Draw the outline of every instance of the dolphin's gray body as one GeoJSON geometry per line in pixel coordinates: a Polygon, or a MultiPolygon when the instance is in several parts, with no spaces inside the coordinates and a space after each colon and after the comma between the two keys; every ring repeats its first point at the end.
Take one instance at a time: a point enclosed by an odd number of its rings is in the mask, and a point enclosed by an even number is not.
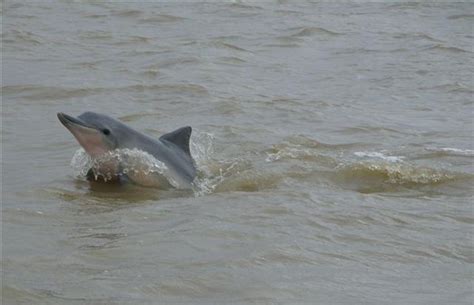
{"type": "MultiPolygon", "coordinates": [[[[59,112],[57,115],[62,124],[72,133],[85,150],[92,158],[96,158],[110,151],[117,149],[137,149],[148,153],[158,160],[164,163],[169,170],[172,177],[182,188],[190,188],[196,175],[196,170],[194,161],[190,153],[189,142],[192,130],[189,126],[178,129],[162,136],[158,139],[154,139],[145,135],[110,117],[105,115],[92,112],[85,112],[76,118],[59,112]]],[[[117,176],[125,174],[121,172],[120,165],[109,166],[117,176]]],[[[140,178],[135,175],[135,178],[128,175],[129,179],[140,184],[140,178]]]]}

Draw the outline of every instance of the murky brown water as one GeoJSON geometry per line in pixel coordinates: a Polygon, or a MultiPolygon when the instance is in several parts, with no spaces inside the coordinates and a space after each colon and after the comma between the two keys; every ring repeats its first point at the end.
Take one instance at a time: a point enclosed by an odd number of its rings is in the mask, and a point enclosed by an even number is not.
{"type": "Polygon", "coordinates": [[[3,304],[471,304],[473,296],[473,121],[473,4],[405,4],[297,3],[208,4],[17,3],[3,3],[2,214],[3,304]],[[153,137],[185,125],[193,126],[194,153],[200,156],[199,192],[94,184],[79,179],[70,163],[79,145],[55,117],[58,111],[76,115],[88,110],[108,114],[153,137]]]}

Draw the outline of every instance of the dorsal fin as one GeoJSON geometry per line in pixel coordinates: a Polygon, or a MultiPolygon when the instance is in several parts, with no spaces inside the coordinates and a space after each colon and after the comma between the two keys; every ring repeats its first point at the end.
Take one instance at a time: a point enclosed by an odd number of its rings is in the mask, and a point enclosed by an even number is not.
{"type": "Polygon", "coordinates": [[[176,145],[180,148],[190,156],[190,153],[189,142],[192,130],[191,126],[186,126],[161,136],[159,140],[171,142],[176,145]]]}

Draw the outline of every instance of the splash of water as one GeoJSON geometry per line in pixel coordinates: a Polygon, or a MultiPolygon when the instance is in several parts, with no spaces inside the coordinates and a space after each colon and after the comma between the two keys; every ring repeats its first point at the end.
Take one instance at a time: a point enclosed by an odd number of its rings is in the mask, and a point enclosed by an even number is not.
{"type": "Polygon", "coordinates": [[[137,149],[118,149],[108,152],[97,158],[92,158],[85,152],[83,148],[79,148],[75,153],[71,161],[71,165],[74,171],[76,177],[84,179],[86,178],[90,169],[94,169],[95,180],[100,176],[106,181],[116,178],[120,173],[127,174],[139,174],[149,176],[157,174],[164,176],[175,187],[177,184],[170,175],[168,169],[164,163],[158,160],[148,153],[137,149]]]}
{"type": "MultiPolygon", "coordinates": [[[[150,185],[154,185],[150,181],[153,177],[160,176],[165,178],[173,187],[179,187],[178,183],[173,178],[165,164],[148,153],[138,149],[117,149],[109,152],[97,158],[91,158],[82,147],[75,152],[71,162],[71,166],[76,177],[85,181],[91,168],[97,181],[99,175],[105,182],[117,178],[118,174],[127,174],[131,176],[140,175],[140,179],[148,181],[150,185]]],[[[199,172],[194,184],[194,188],[196,195],[207,194],[213,191],[215,186],[221,182],[225,175],[224,170],[221,169],[221,174],[215,175],[212,173],[210,165],[214,151],[213,146],[214,137],[212,134],[203,132],[196,132],[190,143],[190,150],[199,172]]]]}
{"type": "Polygon", "coordinates": [[[213,144],[215,138],[213,134],[204,132],[195,132],[193,137],[191,138],[190,147],[191,154],[198,167],[203,164],[209,161],[214,153],[214,149],[213,144]]]}
{"type": "Polygon", "coordinates": [[[236,158],[221,160],[215,158],[213,142],[215,138],[213,134],[202,132],[197,132],[191,142],[191,153],[196,163],[198,170],[198,175],[193,183],[195,196],[201,196],[215,192],[222,184],[232,176],[236,176],[250,169],[252,166],[251,162],[242,158],[236,158]]]}
{"type": "Polygon", "coordinates": [[[237,159],[225,160],[226,161],[209,160],[209,162],[201,164],[200,173],[194,182],[195,187],[195,195],[198,196],[209,194],[214,192],[219,185],[223,183],[224,180],[232,175],[235,175],[240,173],[249,167],[249,162],[239,158],[235,158],[237,159]]]}

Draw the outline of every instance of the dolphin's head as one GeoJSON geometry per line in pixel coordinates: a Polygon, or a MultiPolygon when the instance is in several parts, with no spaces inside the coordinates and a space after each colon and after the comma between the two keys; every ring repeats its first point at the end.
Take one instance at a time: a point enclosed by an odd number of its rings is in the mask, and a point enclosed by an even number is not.
{"type": "Polygon", "coordinates": [[[57,115],[62,124],[71,132],[88,154],[92,157],[97,157],[107,152],[118,148],[118,140],[117,138],[121,123],[105,115],[92,112],[86,112],[75,118],[63,113],[58,113],[57,115]]]}

